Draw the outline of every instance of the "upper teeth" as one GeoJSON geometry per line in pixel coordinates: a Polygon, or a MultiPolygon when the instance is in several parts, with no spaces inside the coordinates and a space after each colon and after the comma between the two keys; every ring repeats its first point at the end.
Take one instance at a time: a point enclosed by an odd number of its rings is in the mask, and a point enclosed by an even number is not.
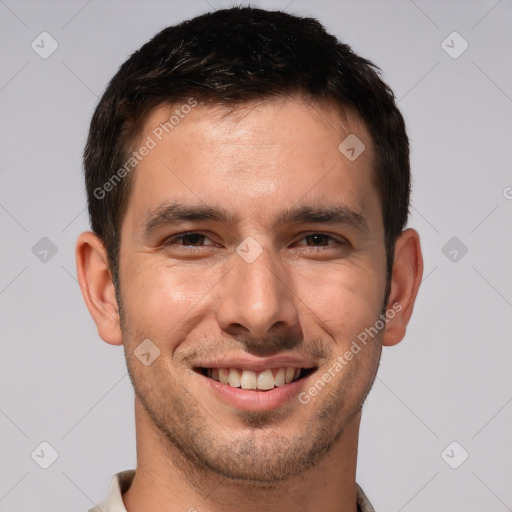
{"type": "Polygon", "coordinates": [[[207,375],[213,379],[229,386],[247,389],[269,390],[282,385],[287,384],[299,378],[301,368],[289,368],[269,369],[260,372],[256,372],[249,370],[241,370],[234,368],[219,368],[207,369],[207,375]]]}

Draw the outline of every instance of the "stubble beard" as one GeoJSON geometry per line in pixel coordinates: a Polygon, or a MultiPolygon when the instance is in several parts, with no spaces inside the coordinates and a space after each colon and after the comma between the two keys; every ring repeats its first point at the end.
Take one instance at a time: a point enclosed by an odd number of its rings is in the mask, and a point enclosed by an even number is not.
{"type": "Polygon", "coordinates": [[[127,349],[135,346],[126,327],[126,320],[119,300],[120,321],[128,370],[136,395],[161,441],[161,447],[167,454],[170,462],[201,490],[201,483],[215,475],[255,487],[274,488],[276,482],[287,480],[312,468],[323,459],[340,439],[346,428],[358,415],[373,385],[380,361],[381,345],[381,334],[373,340],[375,347],[366,347],[374,352],[367,362],[373,369],[357,399],[348,405],[344,397],[350,396],[351,383],[358,381],[358,373],[365,371],[355,358],[343,371],[337,385],[331,388],[324,388],[320,394],[328,396],[314,415],[308,416],[307,424],[292,435],[284,436],[279,427],[280,421],[284,421],[286,410],[253,412],[239,411],[236,416],[244,426],[243,433],[231,434],[214,420],[192,394],[173,377],[172,372],[163,365],[161,356],[149,368],[153,375],[151,379],[147,378],[148,373],[133,368],[139,363],[127,349]]]}
{"type": "Polygon", "coordinates": [[[152,378],[148,379],[142,371],[134,371],[133,365],[140,362],[132,357],[128,359],[128,370],[137,398],[154,426],[169,460],[192,482],[201,482],[213,474],[254,486],[271,487],[277,482],[286,480],[298,475],[318,464],[329,452],[342,436],[346,427],[360,411],[373,382],[374,375],[361,398],[352,404],[346,404],[345,397],[350,395],[350,387],[357,374],[359,365],[352,364],[343,370],[346,374],[334,388],[323,388],[319,397],[299,407],[317,407],[316,399],[322,400],[322,406],[312,415],[307,415],[307,422],[294,422],[293,432],[289,431],[290,421],[285,433],[280,427],[281,422],[286,421],[287,409],[260,412],[238,411],[235,418],[244,426],[234,433],[224,428],[219,421],[209,416],[206,410],[190,392],[172,378],[171,373],[157,359],[151,366],[152,378]]]}

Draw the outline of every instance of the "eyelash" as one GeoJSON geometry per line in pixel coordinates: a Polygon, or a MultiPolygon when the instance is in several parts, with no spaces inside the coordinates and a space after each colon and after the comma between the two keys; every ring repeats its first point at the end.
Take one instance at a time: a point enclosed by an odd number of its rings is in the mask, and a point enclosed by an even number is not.
{"type": "MultiPolygon", "coordinates": [[[[176,244],[175,241],[191,235],[198,235],[206,239],[210,239],[208,237],[200,232],[190,231],[192,232],[186,232],[171,236],[164,241],[162,245],[165,247],[169,247],[177,245],[181,245],[181,248],[185,248],[190,251],[196,250],[202,247],[212,247],[218,244],[214,244],[209,246],[196,246],[192,245],[176,244]]],[[[347,241],[339,240],[330,235],[324,233],[318,232],[312,232],[303,236],[300,240],[301,241],[309,237],[316,236],[326,237],[336,243],[329,243],[326,245],[320,245],[316,246],[314,245],[306,247],[320,248],[324,249],[330,246],[335,245],[347,245],[347,241]]]]}

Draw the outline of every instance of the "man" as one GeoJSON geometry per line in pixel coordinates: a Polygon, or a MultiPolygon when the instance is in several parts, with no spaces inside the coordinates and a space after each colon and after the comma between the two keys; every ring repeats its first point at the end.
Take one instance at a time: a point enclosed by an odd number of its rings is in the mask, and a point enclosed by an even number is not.
{"type": "Polygon", "coordinates": [[[104,342],[123,346],[135,394],[137,468],[114,476],[106,502],[91,510],[140,512],[209,511],[280,511],[366,512],[374,510],[355,480],[358,435],[362,406],[375,378],[383,345],[395,345],[404,337],[423,271],[418,233],[406,227],[410,187],[408,141],[403,120],[388,87],[381,81],[373,65],[326,32],[316,20],[250,8],[235,8],[206,14],[162,31],[126,61],[109,85],[93,116],[84,157],[92,232],[80,234],[76,250],[78,276],[86,303],[104,342]]]}

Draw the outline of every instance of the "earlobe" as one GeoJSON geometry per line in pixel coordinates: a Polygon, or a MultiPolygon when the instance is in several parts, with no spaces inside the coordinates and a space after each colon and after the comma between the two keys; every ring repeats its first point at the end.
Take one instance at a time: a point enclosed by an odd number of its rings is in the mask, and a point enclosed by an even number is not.
{"type": "Polygon", "coordinates": [[[98,236],[91,232],[84,232],[78,237],[75,251],[78,281],[87,307],[97,327],[99,336],[107,343],[115,345],[122,345],[122,339],[120,326],[118,306],[105,248],[98,236]]]}
{"type": "Polygon", "coordinates": [[[389,346],[396,345],[404,338],[407,325],[411,317],[415,301],[421,281],[423,272],[423,262],[419,237],[418,233],[413,229],[405,229],[397,240],[395,247],[393,271],[391,289],[387,307],[388,311],[394,311],[394,315],[389,314],[389,319],[384,332],[383,345],[389,346]]]}

